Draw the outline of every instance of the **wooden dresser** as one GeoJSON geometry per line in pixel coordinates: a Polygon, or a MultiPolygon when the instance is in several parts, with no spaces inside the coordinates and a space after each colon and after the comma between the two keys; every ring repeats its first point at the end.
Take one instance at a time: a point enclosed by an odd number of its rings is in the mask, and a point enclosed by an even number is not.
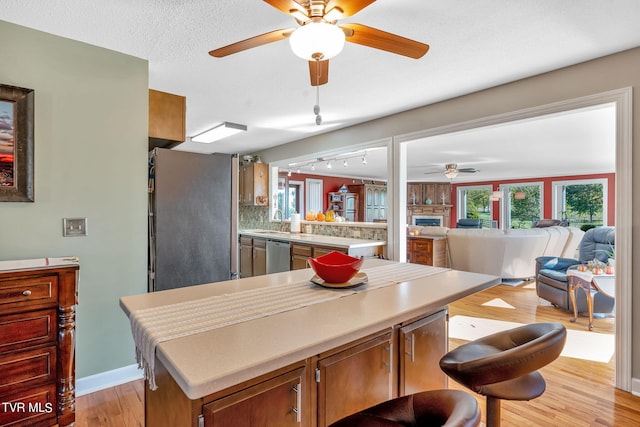
{"type": "Polygon", "coordinates": [[[75,421],[75,308],[77,302],[79,264],[66,259],[45,259],[0,262],[0,426],[22,427],[59,426],[73,425],[75,421]]]}
{"type": "Polygon", "coordinates": [[[447,252],[448,254],[446,237],[411,236],[407,236],[407,261],[411,263],[427,265],[446,268],[449,266],[447,252]]]}

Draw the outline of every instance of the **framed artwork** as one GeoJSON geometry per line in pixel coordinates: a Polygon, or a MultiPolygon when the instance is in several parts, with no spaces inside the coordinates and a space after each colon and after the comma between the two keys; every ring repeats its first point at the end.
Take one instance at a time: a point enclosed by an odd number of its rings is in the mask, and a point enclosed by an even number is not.
{"type": "Polygon", "coordinates": [[[34,90],[0,84],[0,201],[13,202],[34,202],[34,90]]]}

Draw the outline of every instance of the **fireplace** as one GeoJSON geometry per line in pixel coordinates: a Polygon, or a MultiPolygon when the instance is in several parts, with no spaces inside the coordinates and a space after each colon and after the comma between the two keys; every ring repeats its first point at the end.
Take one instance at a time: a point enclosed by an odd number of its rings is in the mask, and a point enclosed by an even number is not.
{"type": "Polygon", "coordinates": [[[412,215],[412,225],[417,226],[443,226],[443,216],[433,215],[412,215]]]}

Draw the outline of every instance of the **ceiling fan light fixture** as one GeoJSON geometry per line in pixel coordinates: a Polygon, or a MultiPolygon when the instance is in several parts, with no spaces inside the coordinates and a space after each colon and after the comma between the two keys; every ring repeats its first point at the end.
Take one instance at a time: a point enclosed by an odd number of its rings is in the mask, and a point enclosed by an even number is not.
{"type": "Polygon", "coordinates": [[[458,172],[456,170],[448,169],[444,172],[444,175],[449,179],[454,179],[458,174],[458,172]]]}
{"type": "Polygon", "coordinates": [[[311,21],[298,28],[290,35],[289,40],[292,51],[299,57],[307,61],[322,60],[327,60],[336,56],[342,51],[345,41],[345,35],[343,31],[335,25],[327,23],[323,21],[311,21]]]}
{"type": "Polygon", "coordinates": [[[195,142],[204,143],[211,143],[215,141],[220,140],[240,132],[248,130],[246,125],[227,122],[224,122],[195,136],[191,137],[191,141],[195,142]]]}

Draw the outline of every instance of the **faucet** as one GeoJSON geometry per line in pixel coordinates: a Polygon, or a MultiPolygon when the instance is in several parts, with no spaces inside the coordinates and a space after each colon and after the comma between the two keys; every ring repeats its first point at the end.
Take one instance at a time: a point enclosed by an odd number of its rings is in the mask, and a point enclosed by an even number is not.
{"type": "Polygon", "coordinates": [[[280,216],[280,231],[284,231],[284,217],[283,213],[281,209],[276,209],[274,213],[274,220],[277,219],[278,213],[280,216]]]}

